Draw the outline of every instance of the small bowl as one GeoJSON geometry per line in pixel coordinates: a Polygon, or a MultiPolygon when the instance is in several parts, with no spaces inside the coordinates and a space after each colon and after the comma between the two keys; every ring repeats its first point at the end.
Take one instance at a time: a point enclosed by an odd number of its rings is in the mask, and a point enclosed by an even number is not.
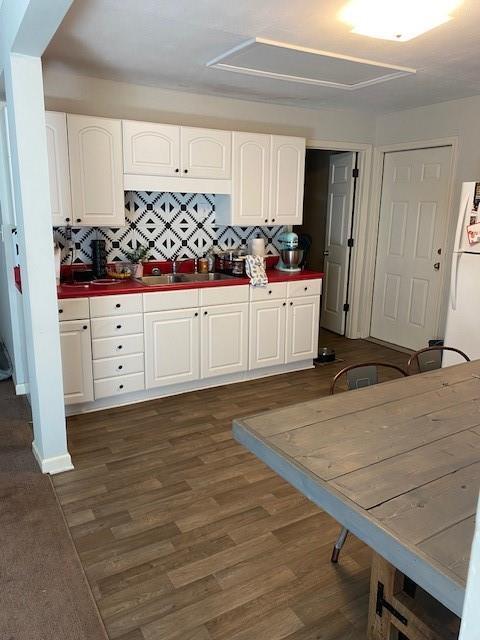
{"type": "Polygon", "coordinates": [[[107,274],[109,278],[121,280],[130,279],[135,276],[138,265],[130,262],[117,262],[108,265],[107,270],[107,274]]]}

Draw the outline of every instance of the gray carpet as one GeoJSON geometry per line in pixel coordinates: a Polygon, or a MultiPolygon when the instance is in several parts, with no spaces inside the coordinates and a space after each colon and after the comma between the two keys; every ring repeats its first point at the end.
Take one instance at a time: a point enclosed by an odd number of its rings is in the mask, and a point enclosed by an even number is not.
{"type": "Polygon", "coordinates": [[[41,475],[31,452],[31,432],[28,423],[28,404],[22,399],[15,396],[10,382],[0,382],[0,623],[0,640],[105,640],[107,636],[48,476],[41,475]]]}

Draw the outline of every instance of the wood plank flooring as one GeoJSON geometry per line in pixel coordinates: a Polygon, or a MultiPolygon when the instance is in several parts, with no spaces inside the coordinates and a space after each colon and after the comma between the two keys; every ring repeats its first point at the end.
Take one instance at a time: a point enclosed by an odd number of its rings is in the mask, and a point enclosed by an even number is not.
{"type": "Polygon", "coordinates": [[[369,580],[370,550],[353,537],[349,538],[336,567],[328,561],[339,525],[232,440],[231,423],[233,418],[327,395],[331,377],[344,365],[375,358],[405,365],[408,356],[365,341],[350,341],[322,331],[322,343],[334,347],[343,362],[306,371],[232,385],[70,418],[68,423],[69,445],[76,470],[53,477],[54,485],[110,638],[121,640],[363,640],[366,627],[369,580]]]}

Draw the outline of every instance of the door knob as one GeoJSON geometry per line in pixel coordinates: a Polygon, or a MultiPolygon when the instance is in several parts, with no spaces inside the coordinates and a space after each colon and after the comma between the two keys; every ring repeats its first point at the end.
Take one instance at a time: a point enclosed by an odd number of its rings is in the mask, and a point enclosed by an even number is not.
{"type": "Polygon", "coordinates": [[[434,262],[433,268],[437,271],[441,270],[440,269],[440,262],[436,262],[435,264],[434,262]]]}

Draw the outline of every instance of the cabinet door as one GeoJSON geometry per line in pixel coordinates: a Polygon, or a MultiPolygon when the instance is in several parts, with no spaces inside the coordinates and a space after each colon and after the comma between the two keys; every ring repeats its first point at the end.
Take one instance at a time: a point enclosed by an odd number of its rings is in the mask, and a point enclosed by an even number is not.
{"type": "Polygon", "coordinates": [[[286,302],[282,300],[272,300],[263,302],[252,302],[250,308],[249,356],[249,369],[255,369],[283,364],[285,359],[286,315],[286,302]]]}
{"type": "Polygon", "coordinates": [[[60,335],[62,360],[64,399],[66,405],[85,402],[93,400],[93,382],[90,325],[89,319],[60,322],[60,335]]]}
{"type": "Polygon", "coordinates": [[[214,130],[198,128],[181,127],[181,174],[189,177],[196,178],[227,179],[231,177],[231,131],[214,130]]]}
{"type": "Polygon", "coordinates": [[[125,225],[125,205],[124,201],[121,120],[74,115],[67,115],[68,138],[73,214],[72,225],[77,226],[100,226],[117,227],[125,225]]]}
{"type": "Polygon", "coordinates": [[[232,200],[231,225],[248,226],[268,224],[269,217],[270,152],[270,136],[261,134],[238,132],[232,132],[233,151],[232,180],[232,200]]]}
{"type": "Polygon", "coordinates": [[[319,308],[320,300],[319,296],[314,296],[310,297],[295,298],[287,302],[287,326],[286,331],[287,335],[286,348],[286,363],[312,359],[318,355],[319,313],[319,308]]]}
{"type": "Polygon", "coordinates": [[[305,139],[286,136],[272,135],[271,140],[271,171],[270,222],[277,225],[291,224],[302,224],[303,212],[304,177],[305,167],[305,139]]]}
{"type": "Polygon", "coordinates": [[[72,222],[72,210],[68,156],[67,130],[66,113],[52,112],[45,112],[47,146],[52,222],[53,226],[64,226],[72,222]]]}
{"type": "Polygon", "coordinates": [[[214,306],[201,309],[201,377],[206,378],[224,375],[247,370],[248,352],[248,303],[242,303],[214,306]]]}
{"type": "Polygon", "coordinates": [[[128,121],[123,121],[124,172],[129,174],[154,175],[172,177],[180,175],[180,127],[175,125],[168,125],[144,122],[128,121]]]}
{"type": "Polygon", "coordinates": [[[198,309],[185,309],[187,310],[157,312],[145,314],[145,372],[147,389],[196,380],[199,376],[199,351],[200,321],[198,309]]]}

